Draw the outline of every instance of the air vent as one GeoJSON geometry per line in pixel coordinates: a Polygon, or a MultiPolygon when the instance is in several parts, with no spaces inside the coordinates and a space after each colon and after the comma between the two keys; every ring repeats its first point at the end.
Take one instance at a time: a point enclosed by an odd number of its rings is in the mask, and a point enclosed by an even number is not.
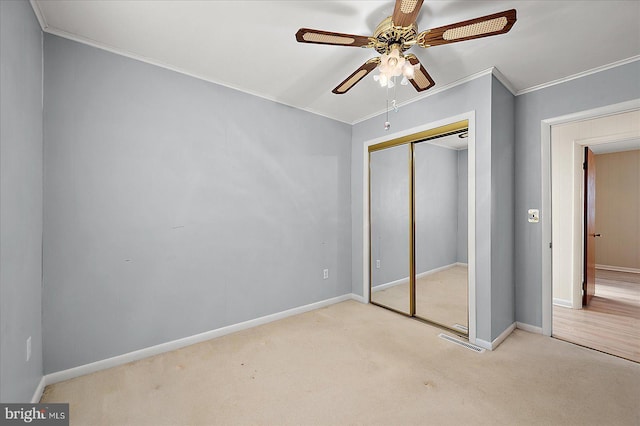
{"type": "Polygon", "coordinates": [[[448,132],[424,138],[424,139],[417,140],[416,142],[423,142],[448,136],[457,134],[468,133],[468,128],[463,128],[465,129],[461,129],[448,132]]]}
{"type": "Polygon", "coordinates": [[[475,352],[480,353],[482,353],[486,350],[482,348],[471,344],[467,342],[463,341],[442,333],[441,334],[440,332],[439,337],[450,342],[464,347],[475,352]]]}

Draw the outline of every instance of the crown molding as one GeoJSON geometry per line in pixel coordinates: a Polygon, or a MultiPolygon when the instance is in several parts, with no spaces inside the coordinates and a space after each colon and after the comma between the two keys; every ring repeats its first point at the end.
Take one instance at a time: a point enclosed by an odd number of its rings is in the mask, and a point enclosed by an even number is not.
{"type": "Polygon", "coordinates": [[[47,27],[44,32],[77,42],[83,44],[105,51],[166,69],[198,79],[257,97],[283,105],[307,112],[346,124],[351,124],[349,122],[334,116],[308,108],[305,108],[284,102],[281,100],[242,88],[226,82],[214,80],[199,74],[193,73],[181,68],[170,65],[154,59],[101,43],[91,39],[51,27],[47,27]]]}
{"type": "MultiPolygon", "coordinates": [[[[235,90],[280,104],[294,108],[346,124],[354,125],[385,113],[383,109],[355,120],[350,121],[309,108],[302,107],[290,104],[276,98],[241,88],[229,83],[212,79],[150,58],[98,42],[94,40],[61,30],[49,26],[39,6],[38,0],[29,0],[43,32],[51,34],[136,60],[157,66],[195,78],[235,90]]],[[[514,86],[498,68],[492,67],[437,88],[433,89],[406,101],[399,103],[398,108],[440,93],[488,74],[495,76],[514,96],[518,96],[560,84],[640,60],[640,54],[632,57],[541,84],[520,90],[516,90],[514,86]]]]}
{"type": "MultiPolygon", "coordinates": [[[[502,72],[496,66],[468,76],[449,84],[404,102],[398,104],[398,107],[404,106],[452,88],[488,74],[491,74],[499,80],[514,96],[518,96],[566,82],[610,69],[640,60],[640,54],[632,57],[588,70],[555,80],[518,91],[502,72]]],[[[370,114],[360,119],[354,121],[350,124],[354,125],[385,113],[387,110],[381,110],[375,113],[370,114]]]]}
{"type": "MultiPolygon", "coordinates": [[[[486,75],[492,74],[495,67],[487,69],[460,79],[448,84],[426,92],[420,95],[403,102],[397,104],[398,107],[402,107],[440,93],[486,75]]],[[[383,109],[363,117],[352,122],[350,124],[354,125],[367,120],[386,113],[386,109],[383,109]]]]}
{"type": "Polygon", "coordinates": [[[331,115],[308,108],[300,107],[266,95],[235,86],[226,82],[214,80],[199,74],[193,73],[181,68],[173,66],[151,58],[101,43],[95,40],[49,26],[46,21],[38,4],[38,0],[30,0],[30,2],[43,32],[54,35],[118,55],[126,57],[166,69],[204,81],[225,87],[283,105],[307,112],[333,120],[347,124],[351,124],[350,122],[331,115]]]}
{"type": "Polygon", "coordinates": [[[640,54],[629,58],[625,59],[601,66],[565,77],[541,84],[517,91],[516,96],[547,88],[555,85],[560,84],[587,76],[593,74],[611,69],[620,66],[640,60],[640,54]]]}
{"type": "Polygon", "coordinates": [[[47,31],[48,25],[42,12],[37,1],[35,0],[29,0],[30,5],[31,5],[40,26],[43,31],[47,31]]]}
{"type": "Polygon", "coordinates": [[[517,96],[517,91],[514,87],[512,83],[508,80],[506,76],[503,75],[497,67],[493,67],[492,72],[493,76],[497,78],[502,84],[513,96],[517,96]]]}

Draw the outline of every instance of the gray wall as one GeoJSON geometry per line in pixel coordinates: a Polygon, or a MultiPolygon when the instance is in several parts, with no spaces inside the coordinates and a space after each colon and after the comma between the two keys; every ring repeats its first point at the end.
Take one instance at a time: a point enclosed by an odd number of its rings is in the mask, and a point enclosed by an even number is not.
{"type": "Polygon", "coordinates": [[[45,139],[44,338],[45,372],[50,373],[351,292],[350,213],[350,126],[338,122],[54,36],[45,35],[45,139]],[[329,268],[329,279],[322,280],[322,269],[329,268]]]}
{"type": "Polygon", "coordinates": [[[528,208],[541,208],[541,121],[546,119],[640,98],[640,60],[625,65],[518,96],[515,103],[516,137],[515,159],[516,163],[515,184],[515,245],[516,317],[517,321],[540,327],[542,322],[541,304],[542,268],[541,252],[542,248],[542,230],[540,224],[528,223],[526,216],[528,208]]]}
{"type": "Polygon", "coordinates": [[[409,202],[409,145],[402,145],[370,153],[370,173],[371,203],[370,207],[371,227],[371,257],[373,265],[371,275],[373,287],[409,277],[409,225],[410,221],[409,202]],[[376,267],[376,260],[380,260],[380,268],[376,267]]]}
{"type": "Polygon", "coordinates": [[[417,274],[455,263],[457,258],[458,176],[457,151],[425,142],[414,145],[415,193],[415,248],[416,270],[417,274]]]}
{"type": "Polygon", "coordinates": [[[468,263],[468,149],[457,151],[458,175],[458,188],[457,192],[458,196],[457,223],[457,248],[456,261],[462,263],[468,263]]]}
{"type": "Polygon", "coordinates": [[[29,402],[42,376],[41,286],[42,282],[42,165],[42,33],[30,4],[25,1],[0,1],[0,402],[29,402]],[[26,363],[26,340],[30,335],[32,342],[32,355],[30,361],[26,363]]]}
{"type": "Polygon", "coordinates": [[[491,242],[492,316],[492,339],[494,339],[515,321],[514,246],[514,208],[515,196],[514,192],[515,170],[515,130],[514,123],[515,98],[494,76],[492,80],[491,149],[492,161],[491,178],[492,192],[491,190],[492,230],[491,242]]]}
{"type": "MultiPolygon", "coordinates": [[[[43,373],[42,322],[45,326],[45,371],[49,373],[345,293],[362,294],[362,201],[363,142],[385,135],[380,117],[350,126],[49,35],[45,43],[45,209],[44,268],[42,272],[42,55],[41,32],[29,3],[0,0],[0,401],[29,401],[43,373]],[[32,361],[25,362],[25,341],[32,336],[32,361]],[[330,279],[322,280],[323,268],[330,268],[330,279]],[[44,271],[44,302],[41,288],[44,271]]],[[[475,109],[476,113],[477,289],[478,306],[477,337],[489,341],[515,320],[536,326],[541,326],[541,227],[526,221],[526,209],[541,207],[540,121],[544,119],[640,98],[640,61],[513,98],[497,81],[488,75],[406,106],[393,119],[391,133],[475,109]],[[500,260],[513,255],[515,268],[500,260]]]]}
{"type": "MultiPolygon", "coordinates": [[[[399,113],[393,116],[391,132],[397,132],[470,111],[475,110],[476,116],[476,209],[476,239],[476,293],[478,309],[476,321],[478,338],[486,340],[491,339],[491,154],[491,76],[487,75],[402,107],[399,113]]],[[[352,135],[351,202],[352,212],[352,291],[356,294],[362,294],[363,252],[363,166],[364,161],[363,150],[364,142],[389,135],[383,130],[384,116],[378,116],[353,125],[352,135]]],[[[384,91],[380,91],[381,100],[385,96],[384,91]]]]}

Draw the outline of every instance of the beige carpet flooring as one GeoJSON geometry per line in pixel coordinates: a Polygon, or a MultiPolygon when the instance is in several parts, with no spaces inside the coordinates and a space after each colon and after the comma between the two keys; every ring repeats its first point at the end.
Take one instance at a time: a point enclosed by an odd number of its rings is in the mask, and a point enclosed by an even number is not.
{"type": "Polygon", "coordinates": [[[349,301],[321,309],[47,387],[42,402],[70,402],[71,425],[469,425],[474,424],[509,425],[638,425],[640,421],[640,365],[558,340],[517,330],[496,351],[479,354],[438,338],[442,330],[375,306],[349,301]]]}
{"type": "MultiPolygon", "coordinates": [[[[416,282],[416,316],[423,318],[450,328],[455,328],[456,324],[468,327],[468,282],[467,278],[468,270],[466,266],[457,265],[448,269],[418,278],[416,282]]],[[[409,313],[409,284],[406,283],[387,288],[373,293],[372,297],[375,302],[406,313],[409,313]]]]}

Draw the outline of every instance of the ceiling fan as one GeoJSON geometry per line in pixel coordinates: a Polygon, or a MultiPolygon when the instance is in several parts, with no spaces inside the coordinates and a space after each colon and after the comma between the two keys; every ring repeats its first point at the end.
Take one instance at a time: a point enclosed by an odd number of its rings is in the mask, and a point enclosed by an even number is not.
{"type": "Polygon", "coordinates": [[[299,29],[295,36],[298,42],[305,43],[372,48],[382,56],[370,59],[331,91],[336,94],[344,94],[373,70],[378,67],[381,74],[373,77],[383,86],[393,87],[396,76],[403,76],[402,85],[410,82],[419,93],[430,88],[436,84],[414,54],[403,53],[415,45],[425,48],[506,33],[510,30],[516,21],[516,10],[514,9],[419,32],[416,22],[423,0],[396,0],[393,14],[382,21],[377,27],[372,37],[340,33],[304,28],[299,29]]]}

